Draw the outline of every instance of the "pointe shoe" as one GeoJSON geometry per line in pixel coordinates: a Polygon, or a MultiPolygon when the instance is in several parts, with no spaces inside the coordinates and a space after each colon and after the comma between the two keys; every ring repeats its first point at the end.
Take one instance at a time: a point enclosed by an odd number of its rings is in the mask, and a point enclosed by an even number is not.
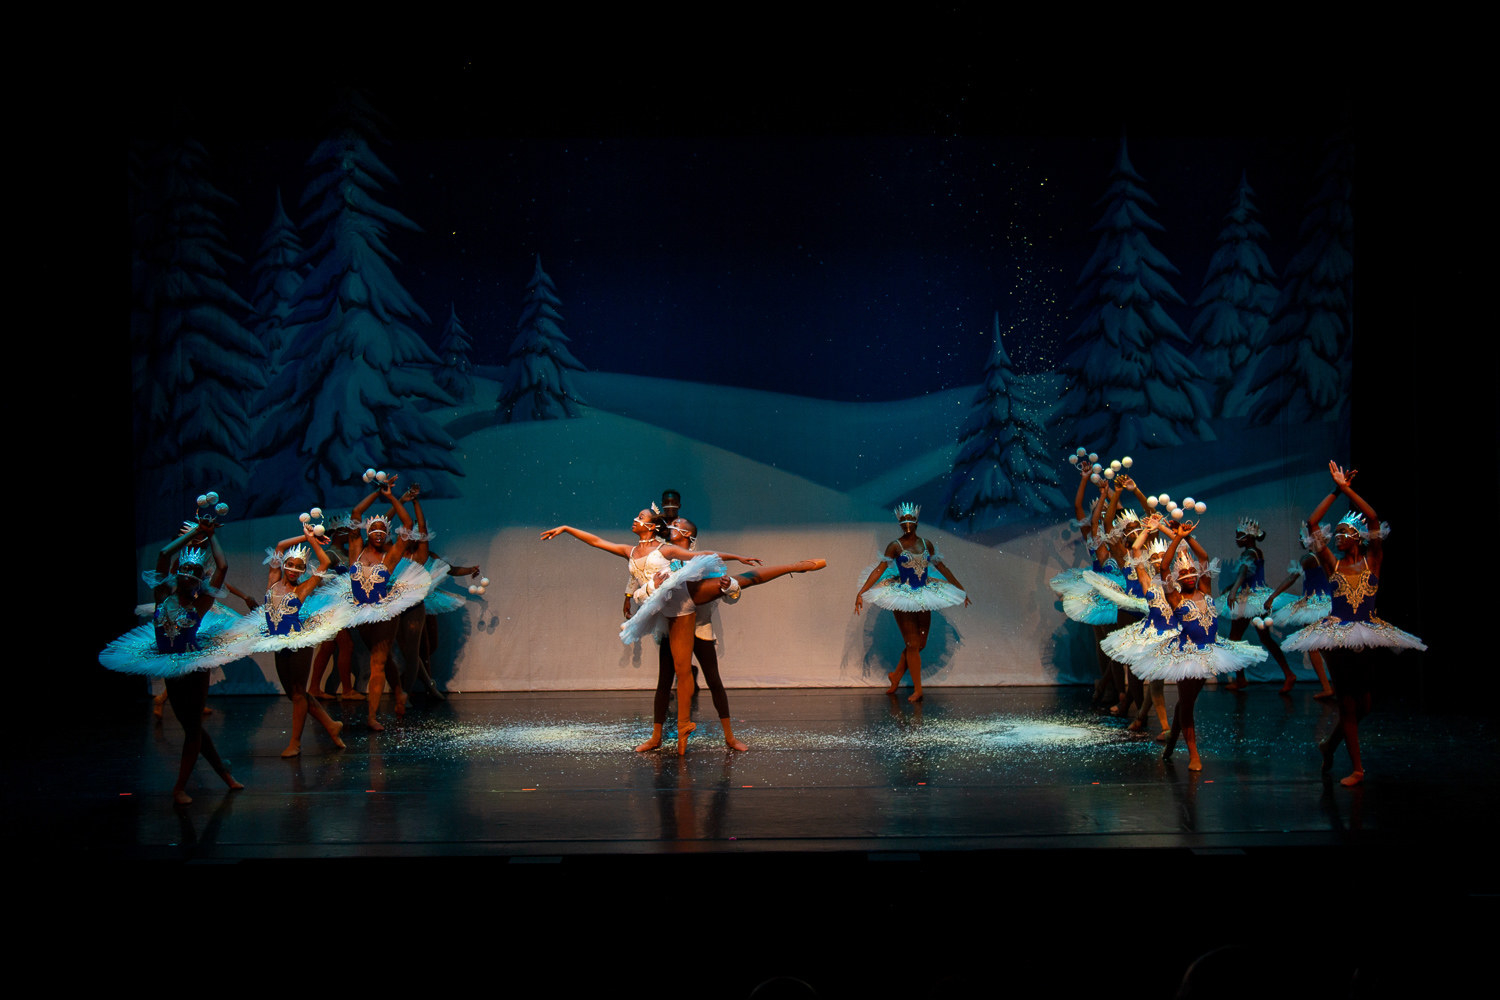
{"type": "Polygon", "coordinates": [[[685,755],[689,735],[696,729],[696,724],[689,722],[684,725],[679,723],[677,737],[677,751],[679,756],[685,755]]]}
{"type": "Polygon", "coordinates": [[[293,741],[281,752],[280,756],[284,759],[294,758],[300,756],[301,751],[299,742],[293,741]]]}
{"type": "Polygon", "coordinates": [[[337,721],[333,723],[333,727],[329,732],[330,739],[336,748],[341,749],[345,749],[346,745],[339,736],[344,725],[343,721],[337,721]]]}
{"type": "Polygon", "coordinates": [[[823,559],[812,559],[808,560],[803,560],[796,564],[799,568],[793,571],[797,573],[821,570],[827,566],[827,561],[823,559]]]}

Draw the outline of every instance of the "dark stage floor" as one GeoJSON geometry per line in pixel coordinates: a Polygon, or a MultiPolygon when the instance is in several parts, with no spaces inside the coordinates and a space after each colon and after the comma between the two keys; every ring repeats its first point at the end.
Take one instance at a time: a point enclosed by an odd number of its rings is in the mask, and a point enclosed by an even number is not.
{"type": "MultiPolygon", "coordinates": [[[[716,720],[701,721],[687,756],[630,750],[648,735],[649,694],[632,692],[468,694],[416,710],[381,734],[365,729],[362,703],[325,703],[348,723],[346,751],[335,751],[310,719],[301,758],[284,761],[290,703],[271,697],[215,698],[206,725],[247,790],[230,796],[205,763],[198,764],[191,806],[174,810],[169,797],[182,736],[174,718],[153,727],[147,710],[54,748],[11,792],[29,805],[15,818],[80,851],[129,858],[259,858],[487,855],[516,856],[682,852],[910,852],[1056,848],[1236,848],[1398,843],[1435,825],[1456,822],[1499,788],[1493,728],[1473,718],[1424,716],[1395,707],[1371,715],[1363,731],[1370,780],[1354,791],[1323,781],[1314,742],[1331,728],[1336,713],[1304,687],[1285,698],[1262,685],[1243,696],[1207,689],[1198,706],[1203,773],[1188,772],[1185,750],[1164,764],[1153,741],[1129,736],[1120,722],[1089,710],[1086,691],[1074,688],[933,688],[921,708],[858,688],[733,691],[737,734],[752,746],[748,753],[727,752],[716,720]]],[[[705,694],[694,715],[713,715],[705,694]]],[[[1334,777],[1349,771],[1342,754],[1334,777]]]]}
{"type": "MultiPolygon", "coordinates": [[[[246,790],[230,795],[201,761],[185,808],[170,801],[182,732],[173,718],[153,726],[147,705],[86,732],[48,735],[6,766],[8,836],[54,858],[292,865],[309,858],[354,871],[400,859],[431,872],[470,870],[561,907],[553,893],[617,895],[608,912],[625,919],[669,904],[683,875],[694,896],[695,926],[754,922],[745,940],[824,977],[823,996],[856,995],[863,979],[802,939],[806,932],[896,956],[930,935],[969,947],[981,933],[1064,960],[1096,933],[1091,909],[1173,927],[1175,976],[1201,948],[1225,941],[1221,907],[1233,908],[1228,934],[1337,936],[1330,911],[1415,901],[1422,934],[1453,921],[1493,923],[1496,880],[1487,859],[1499,783],[1494,725],[1472,716],[1431,716],[1394,704],[1372,714],[1363,728],[1368,782],[1352,791],[1322,778],[1314,745],[1336,718],[1307,686],[1284,698],[1264,684],[1243,695],[1207,689],[1197,705],[1204,772],[1189,773],[1184,749],[1165,764],[1154,741],[1129,737],[1120,722],[1089,710],[1087,690],[1074,688],[931,688],[921,709],[865,689],[731,691],[736,733],[752,747],[746,754],[725,751],[716,720],[701,721],[688,756],[630,750],[648,734],[649,692],[470,694],[423,707],[378,735],[364,729],[362,704],[328,704],[348,722],[346,751],[334,751],[311,720],[300,759],[282,760],[290,703],[271,697],[212,698],[208,728],[246,790]]],[[[747,991],[777,966],[763,962],[738,969],[747,991]]],[[[961,963],[947,970],[961,979],[979,968],[961,963]]],[[[706,692],[694,715],[713,716],[706,692]]]]}

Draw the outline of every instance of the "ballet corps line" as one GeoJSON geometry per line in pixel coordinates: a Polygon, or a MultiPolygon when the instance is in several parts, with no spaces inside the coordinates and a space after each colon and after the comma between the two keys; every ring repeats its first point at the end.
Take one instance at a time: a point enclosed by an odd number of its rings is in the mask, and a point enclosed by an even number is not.
{"type": "MultiPolygon", "coordinates": [[[[1310,652],[1324,689],[1318,696],[1338,699],[1339,724],[1320,748],[1327,773],[1342,742],[1353,764],[1346,787],[1364,780],[1357,725],[1370,708],[1370,692],[1353,652],[1377,646],[1425,649],[1419,640],[1381,621],[1374,611],[1386,527],[1350,485],[1355,474],[1328,463],[1335,488],[1307,520],[1303,557],[1275,591],[1265,585],[1260,527],[1248,517],[1238,524],[1235,577],[1216,603],[1211,592],[1219,568],[1192,536],[1204,503],[1146,496],[1125,473],[1129,458],[1105,471],[1082,449],[1070,459],[1081,467],[1074,522],[1092,553],[1091,570],[1066,570],[1051,582],[1068,617],[1095,626],[1101,674],[1094,700],[1114,713],[1134,715],[1129,729],[1139,730],[1154,709],[1167,759],[1183,739],[1192,771],[1202,770],[1192,710],[1207,677],[1239,673],[1230,690],[1243,690],[1243,669],[1273,653],[1286,675],[1285,693],[1295,680],[1281,649],[1310,652]],[[1331,534],[1319,521],[1342,494],[1354,509],[1331,534]],[[1175,713],[1168,723],[1162,685],[1171,680],[1179,686],[1175,713]],[[1119,503],[1128,490],[1151,512],[1144,519],[1119,503]],[[1226,613],[1232,620],[1230,637],[1219,639],[1216,619],[1226,613]],[[1278,646],[1270,630],[1303,626],[1278,646]],[[1100,492],[1087,515],[1082,506],[1090,482],[1100,492]],[[1252,625],[1263,647],[1239,639],[1252,625]],[[1286,592],[1299,577],[1305,584],[1300,599],[1286,592]]],[[[112,670],[161,677],[185,738],[173,801],[190,803],[185,787],[200,753],[233,791],[243,787],[227,770],[202,725],[211,670],[250,653],[270,652],[294,713],[286,757],[298,756],[307,715],[314,717],[333,746],[342,750],[341,728],[318,703],[326,661],[336,653],[344,698],[354,697],[347,631],[357,629],[370,652],[367,725],[376,732],[383,682],[389,677],[396,715],[406,712],[406,691],[419,682],[440,699],[428,667],[437,634],[430,614],[462,607],[462,599],[437,587],[447,575],[480,577],[479,567],[452,567],[434,556],[415,484],[398,498],[391,491],[397,477],[371,470],[364,477],[376,488],[346,517],[324,521],[318,508],[301,516],[301,532],[268,549],[269,574],[263,604],[223,584],[228,567],[214,533],[227,508],[213,493],[200,497],[199,512],[158,555],[156,570],[143,574],[154,590],[149,622],[109,645],[99,659],[112,670]],[[242,616],[216,600],[230,593],[243,597],[251,612],[242,616]],[[391,645],[401,648],[405,674],[395,673],[391,645]],[[378,499],[387,502],[388,514],[365,514],[378,499]]],[[[737,602],[746,589],[827,566],[821,558],[768,566],[758,558],[697,548],[697,525],[679,515],[680,495],[668,490],[661,506],[641,510],[632,521],[633,544],[614,543],[564,524],[540,533],[543,542],[564,534],[626,560],[629,570],[620,636],[628,644],[654,633],[660,641],[651,737],[634,749],[643,752],[661,748],[672,683],[677,684],[676,750],[682,755],[696,726],[691,717],[696,655],[730,751],[748,749],[733,733],[712,632],[712,606],[737,602]],[[731,575],[728,562],[749,567],[731,575]]],[[[869,603],[892,612],[904,644],[886,692],[893,697],[909,673],[914,703],[923,700],[921,660],[934,610],[973,602],[932,541],[918,536],[920,506],[904,502],[894,510],[901,535],[887,546],[855,596],[856,615],[869,603]]],[[[487,578],[469,590],[482,594],[487,578]]]]}

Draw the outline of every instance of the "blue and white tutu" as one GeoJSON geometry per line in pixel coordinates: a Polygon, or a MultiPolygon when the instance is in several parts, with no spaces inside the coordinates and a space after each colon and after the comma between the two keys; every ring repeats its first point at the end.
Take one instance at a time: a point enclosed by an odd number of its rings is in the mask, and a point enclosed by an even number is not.
{"type": "Polygon", "coordinates": [[[641,602],[632,617],[621,626],[620,637],[623,644],[630,645],[650,634],[665,630],[668,619],[691,613],[695,607],[687,594],[686,584],[700,580],[724,575],[727,571],[723,560],[716,554],[706,554],[686,560],[681,567],[675,570],[641,602]]]}

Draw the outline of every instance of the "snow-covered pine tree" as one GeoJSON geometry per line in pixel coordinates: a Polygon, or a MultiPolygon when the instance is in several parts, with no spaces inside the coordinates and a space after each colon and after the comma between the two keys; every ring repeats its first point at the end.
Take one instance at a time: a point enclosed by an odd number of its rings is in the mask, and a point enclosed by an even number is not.
{"type": "Polygon", "coordinates": [[[335,132],[315,149],[307,165],[316,173],[300,201],[310,212],[301,229],[319,234],[306,255],[310,266],[287,322],[299,328],[283,354],[284,367],[271,382],[260,404],[269,414],[256,437],[256,454],[265,458],[256,471],[256,493],[268,499],[256,511],[268,512],[315,502],[340,504],[364,491],[358,477],[371,465],[399,472],[406,481],[420,481],[425,495],[440,497],[459,495],[453,476],[462,475],[451,440],[440,425],[417,409],[418,399],[451,406],[454,401],[436,384],[430,371],[439,361],[411,326],[429,319],[390,270],[396,258],[385,243],[389,227],[421,232],[414,222],[376,199],[396,178],[371,148],[381,139],[381,118],[357,93],[348,93],[335,113],[335,132]]]}
{"type": "Polygon", "coordinates": [[[971,413],[960,434],[960,449],[955,466],[946,509],[946,519],[974,531],[994,525],[1005,508],[1020,506],[1032,513],[1046,513],[1067,508],[1067,500],[1058,489],[1054,473],[1055,455],[1046,442],[1041,406],[1023,388],[1004,349],[998,310],[994,318],[993,345],[971,413]]]}
{"type": "Polygon", "coordinates": [[[1250,388],[1261,392],[1250,411],[1251,421],[1260,424],[1282,421],[1293,423],[1346,418],[1353,324],[1353,146],[1344,135],[1330,141],[1318,177],[1318,191],[1307,204],[1299,235],[1300,246],[1285,269],[1283,287],[1272,314],[1264,350],[1250,388]]]}
{"type": "Polygon", "coordinates": [[[1254,193],[1242,172],[1233,205],[1225,219],[1199,295],[1194,304],[1199,310],[1188,333],[1197,346],[1193,359],[1215,390],[1214,412],[1221,417],[1245,417],[1256,395],[1248,390],[1278,293],[1273,283],[1274,273],[1260,243],[1269,238],[1252,200],[1254,193]]]}
{"type": "Polygon", "coordinates": [[[1207,422],[1209,411],[1199,371],[1178,347],[1188,341],[1162,304],[1183,302],[1165,275],[1179,272],[1150,242],[1147,231],[1163,228],[1146,213],[1154,204],[1130,162],[1123,138],[1103,199],[1104,213],[1093,229],[1101,233],[1096,249],[1081,273],[1072,309],[1085,308],[1085,316],[1066,342],[1070,352],[1062,365],[1069,384],[1053,421],[1064,439],[1098,441],[1100,450],[1115,453],[1215,438],[1207,422]]]}
{"type": "Polygon", "coordinates": [[[230,497],[243,494],[248,471],[243,461],[249,449],[248,399],[265,385],[265,351],[243,323],[252,308],[226,281],[224,263],[241,261],[227,247],[218,212],[235,203],[203,177],[208,154],[197,141],[179,140],[137,150],[140,187],[132,201],[141,211],[133,223],[132,389],[136,407],[137,477],[144,490],[139,507],[148,522],[170,521],[192,508],[189,498],[208,488],[230,497]]]}
{"type": "Polygon", "coordinates": [[[456,314],[456,306],[450,303],[450,317],[443,331],[443,338],[438,351],[442,363],[435,376],[438,385],[457,401],[464,402],[471,398],[474,392],[472,377],[473,366],[467,354],[472,348],[472,342],[456,314]]]}
{"type": "Polygon", "coordinates": [[[266,349],[272,375],[280,369],[280,358],[286,345],[295,336],[295,328],[287,324],[297,292],[306,273],[305,252],[297,230],[284,210],[281,193],[278,187],[273,218],[263,237],[251,270],[253,285],[251,304],[255,310],[254,331],[266,349]]]}
{"type": "Polygon", "coordinates": [[[501,422],[571,418],[579,415],[579,407],[586,404],[577,391],[568,372],[585,370],[567,348],[568,339],[561,329],[563,319],[558,309],[561,303],[552,280],[544,271],[538,253],[533,276],[529,283],[516,334],[507,357],[497,403],[497,416],[501,422]]]}

